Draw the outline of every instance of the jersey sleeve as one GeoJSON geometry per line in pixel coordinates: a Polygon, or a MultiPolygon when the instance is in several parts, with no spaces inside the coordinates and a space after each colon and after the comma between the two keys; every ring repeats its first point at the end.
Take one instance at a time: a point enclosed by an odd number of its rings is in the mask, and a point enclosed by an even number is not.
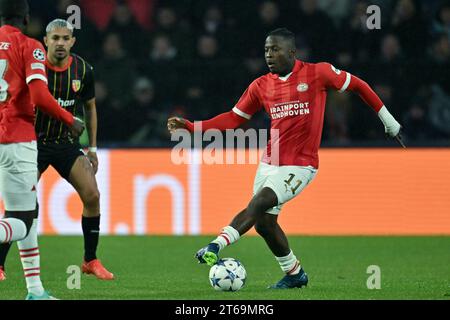
{"type": "Polygon", "coordinates": [[[29,84],[32,80],[36,80],[36,79],[44,81],[46,83],[48,83],[45,64],[46,60],[46,51],[41,43],[33,39],[29,39],[26,44],[23,53],[23,60],[25,64],[26,83],[29,84]]]}
{"type": "Polygon", "coordinates": [[[233,109],[233,112],[242,117],[248,120],[257,112],[263,107],[258,90],[258,86],[257,81],[253,81],[243,94],[233,109]]]}
{"type": "Polygon", "coordinates": [[[325,88],[330,89],[338,90],[340,92],[346,91],[351,81],[351,74],[345,71],[340,70],[336,68],[332,65],[328,63],[320,63],[317,65],[318,69],[319,78],[325,88]]]}
{"type": "Polygon", "coordinates": [[[88,101],[94,98],[95,98],[95,84],[94,71],[92,66],[88,65],[86,67],[86,73],[82,89],[80,93],[80,98],[84,101],[88,101]]]}

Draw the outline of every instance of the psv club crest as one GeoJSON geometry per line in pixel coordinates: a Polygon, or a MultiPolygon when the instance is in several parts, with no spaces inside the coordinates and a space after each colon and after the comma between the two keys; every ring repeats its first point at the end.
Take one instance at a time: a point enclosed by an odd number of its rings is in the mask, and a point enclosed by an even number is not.
{"type": "Polygon", "coordinates": [[[299,85],[298,83],[297,90],[299,92],[306,92],[309,88],[308,84],[306,83],[300,83],[299,85]]]}
{"type": "Polygon", "coordinates": [[[72,83],[72,88],[75,93],[77,93],[81,88],[81,81],[79,80],[73,80],[72,83]]]}

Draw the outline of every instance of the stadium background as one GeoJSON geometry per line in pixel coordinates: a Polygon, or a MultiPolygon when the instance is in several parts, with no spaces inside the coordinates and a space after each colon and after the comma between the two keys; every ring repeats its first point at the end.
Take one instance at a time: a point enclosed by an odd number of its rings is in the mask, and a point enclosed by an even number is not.
{"type": "MultiPolygon", "coordinates": [[[[166,121],[169,115],[179,115],[191,119],[204,119],[230,109],[251,81],[266,72],[263,56],[263,45],[266,32],[284,25],[296,33],[300,58],[311,62],[328,61],[359,76],[371,84],[394,115],[404,126],[408,151],[393,148],[395,143],[385,140],[383,126],[375,115],[356,95],[330,93],[328,98],[319,176],[300,198],[286,206],[280,221],[290,234],[396,234],[450,234],[450,166],[450,79],[450,3],[446,1],[379,0],[371,2],[347,0],[258,1],[93,0],[32,0],[32,22],[27,34],[42,40],[46,23],[56,17],[67,17],[66,8],[73,3],[82,7],[82,25],[76,33],[78,41],[73,51],[88,60],[95,68],[99,123],[100,171],[97,176],[101,194],[102,234],[215,234],[239,210],[243,208],[250,197],[256,165],[174,165],[170,160],[171,141],[166,129],[166,121]],[[366,9],[369,4],[378,4],[382,11],[381,30],[368,30],[366,26],[366,9]]],[[[51,170],[45,174],[39,189],[41,208],[41,232],[48,234],[80,234],[81,204],[71,187],[51,170]]],[[[246,126],[266,129],[269,120],[262,113],[246,126]]]]}

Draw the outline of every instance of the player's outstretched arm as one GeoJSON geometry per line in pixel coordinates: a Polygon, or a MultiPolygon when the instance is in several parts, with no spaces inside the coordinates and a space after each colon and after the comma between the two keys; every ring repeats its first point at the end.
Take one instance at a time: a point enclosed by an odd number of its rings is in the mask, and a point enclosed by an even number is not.
{"type": "Polygon", "coordinates": [[[198,129],[197,128],[203,132],[210,129],[216,129],[222,131],[228,129],[234,129],[240,126],[248,120],[245,118],[238,115],[233,111],[228,111],[230,112],[223,113],[209,120],[207,120],[196,122],[195,127],[193,122],[182,118],[177,117],[169,118],[167,126],[168,126],[168,130],[172,133],[178,129],[186,129],[191,132],[198,129]]]}
{"type": "Polygon", "coordinates": [[[39,109],[48,114],[56,119],[61,121],[70,127],[74,136],[79,136],[83,132],[84,128],[84,123],[79,119],[73,116],[72,114],[60,107],[52,95],[51,95],[45,82],[37,79],[30,82],[28,84],[29,89],[32,103],[36,105],[39,109]]]}
{"type": "Polygon", "coordinates": [[[221,114],[211,119],[193,123],[188,120],[176,117],[168,119],[168,130],[172,133],[178,129],[186,129],[192,132],[197,131],[201,131],[203,132],[212,129],[223,131],[229,129],[235,129],[251,119],[252,115],[261,109],[263,105],[260,101],[257,80],[256,80],[251,83],[232,110],[221,114]]]}
{"type": "Polygon", "coordinates": [[[395,118],[390,113],[387,108],[379,97],[366,82],[348,72],[337,69],[332,65],[328,63],[319,63],[317,66],[320,79],[322,80],[326,88],[330,88],[342,92],[349,90],[359,94],[362,100],[372,108],[378,115],[385,127],[385,132],[389,137],[394,138],[404,147],[403,143],[402,143],[400,134],[401,126],[395,118]]]}
{"type": "Polygon", "coordinates": [[[388,136],[392,138],[396,138],[400,144],[404,147],[403,143],[401,142],[401,138],[400,134],[401,126],[397,120],[393,117],[379,97],[367,83],[359,78],[351,74],[351,80],[348,89],[358,94],[364,102],[370,106],[377,112],[378,116],[384,125],[385,127],[385,132],[388,136]]]}

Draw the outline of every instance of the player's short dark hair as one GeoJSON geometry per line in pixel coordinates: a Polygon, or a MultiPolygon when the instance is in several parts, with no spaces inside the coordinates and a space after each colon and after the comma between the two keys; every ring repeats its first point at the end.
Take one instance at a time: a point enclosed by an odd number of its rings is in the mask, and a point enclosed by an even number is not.
{"type": "Polygon", "coordinates": [[[25,18],[29,13],[29,8],[28,1],[26,0],[0,0],[0,17],[4,19],[12,19],[16,18],[21,19],[25,18]]]}
{"type": "Polygon", "coordinates": [[[295,34],[286,28],[278,28],[268,33],[267,37],[271,36],[275,36],[280,37],[290,42],[293,47],[295,48],[295,44],[296,40],[295,34]]]}

